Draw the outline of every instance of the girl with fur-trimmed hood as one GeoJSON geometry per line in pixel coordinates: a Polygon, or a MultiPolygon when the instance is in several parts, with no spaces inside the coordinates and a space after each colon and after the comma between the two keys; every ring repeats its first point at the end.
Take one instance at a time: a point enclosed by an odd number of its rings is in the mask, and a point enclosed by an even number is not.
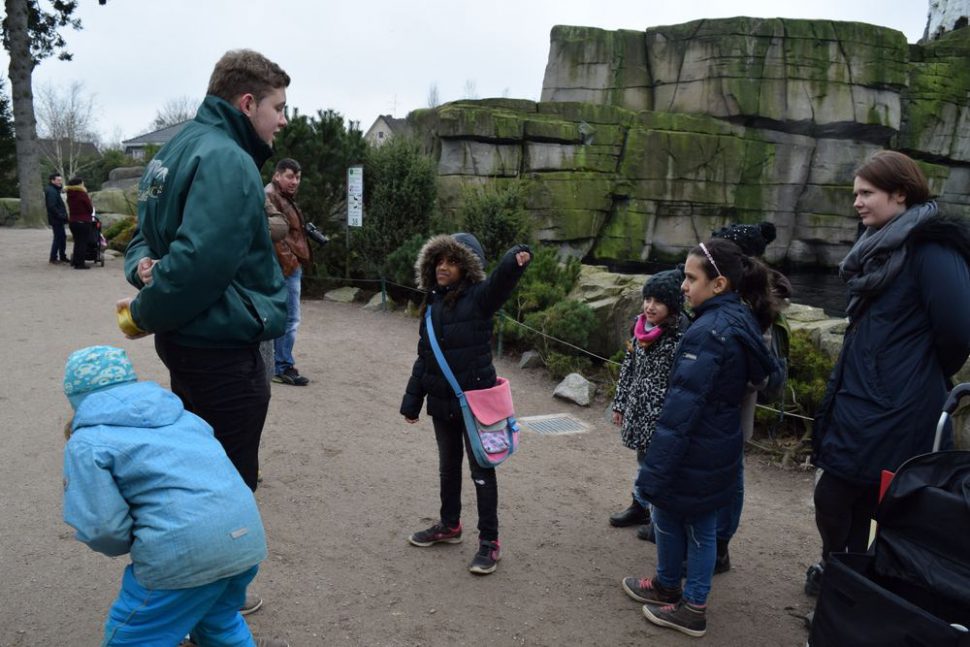
{"type": "Polygon", "coordinates": [[[509,250],[488,278],[484,272],[485,254],[478,240],[469,233],[433,236],[422,248],[415,265],[418,288],[425,291],[416,360],[399,410],[409,425],[417,422],[423,401],[427,395],[427,412],[432,420],[439,453],[440,493],[440,520],[429,528],[409,535],[409,543],[424,548],[439,543],[460,543],[462,538],[461,509],[461,472],[463,452],[467,453],[477,497],[479,548],[469,567],[473,574],[493,573],[500,558],[497,510],[497,486],[494,468],[482,468],[475,460],[465,437],[464,423],[458,400],[439,367],[429,342],[423,316],[427,308],[431,308],[431,316],[440,347],[461,388],[466,391],[491,388],[497,382],[491,354],[492,317],[509,297],[532,256],[528,245],[518,245],[509,250]]]}

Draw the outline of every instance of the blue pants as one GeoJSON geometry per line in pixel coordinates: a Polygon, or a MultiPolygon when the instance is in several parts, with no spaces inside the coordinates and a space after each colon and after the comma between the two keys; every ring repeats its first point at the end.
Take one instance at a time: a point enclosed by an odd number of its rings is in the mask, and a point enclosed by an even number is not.
{"type": "Polygon", "coordinates": [[[686,578],[683,595],[685,600],[695,605],[705,605],[710,589],[716,555],[716,537],[717,510],[700,515],[686,516],[664,510],[655,506],[652,511],[652,522],[654,526],[657,548],[657,578],[664,587],[679,587],[684,569],[684,562],[686,558],[686,578]]]}
{"type": "Polygon", "coordinates": [[[66,262],[68,259],[66,252],[66,232],[63,224],[52,224],[53,239],[49,259],[51,261],[61,260],[66,262]]]}
{"type": "Polygon", "coordinates": [[[130,564],[125,569],[119,594],[108,614],[102,647],[175,647],[189,633],[197,647],[255,647],[254,638],[239,611],[245,600],[246,588],[258,571],[257,565],[240,574],[198,587],[172,590],[148,589],[137,583],[130,564]]]}
{"type": "Polygon", "coordinates": [[[293,352],[297,330],[300,324],[300,302],[302,270],[299,266],[292,274],[284,278],[287,291],[287,314],[284,335],[274,341],[275,361],[275,373],[280,376],[286,369],[294,367],[295,363],[293,352]]]}

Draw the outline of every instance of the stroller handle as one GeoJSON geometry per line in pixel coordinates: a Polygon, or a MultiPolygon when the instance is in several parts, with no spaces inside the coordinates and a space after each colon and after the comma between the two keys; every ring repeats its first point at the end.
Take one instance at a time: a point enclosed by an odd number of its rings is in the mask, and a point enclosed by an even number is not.
{"type": "Polygon", "coordinates": [[[938,422],[932,452],[938,451],[941,444],[943,432],[946,423],[949,418],[956,410],[961,400],[965,396],[970,395],[970,383],[962,383],[955,386],[950,392],[944,405],[940,418],[938,422]]]}

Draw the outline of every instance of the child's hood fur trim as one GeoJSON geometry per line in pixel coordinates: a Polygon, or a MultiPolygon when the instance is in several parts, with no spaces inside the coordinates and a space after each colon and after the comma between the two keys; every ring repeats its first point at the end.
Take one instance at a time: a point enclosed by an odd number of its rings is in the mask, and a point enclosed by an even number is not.
{"type": "Polygon", "coordinates": [[[427,241],[418,254],[415,266],[415,281],[419,289],[430,292],[437,284],[436,275],[436,260],[443,255],[449,255],[456,259],[463,273],[463,279],[473,284],[483,281],[486,277],[482,263],[478,255],[467,246],[458,242],[451,234],[441,234],[433,237],[427,241]]]}

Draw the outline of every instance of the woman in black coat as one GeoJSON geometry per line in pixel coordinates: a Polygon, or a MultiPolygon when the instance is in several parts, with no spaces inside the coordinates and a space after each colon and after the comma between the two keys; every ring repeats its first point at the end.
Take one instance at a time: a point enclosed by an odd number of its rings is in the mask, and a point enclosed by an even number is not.
{"type": "Polygon", "coordinates": [[[970,352],[970,225],[964,220],[942,216],[930,198],[928,183],[919,166],[911,158],[894,151],[880,151],[855,172],[854,205],[866,229],[839,267],[849,291],[849,324],[840,355],[815,422],[813,441],[813,464],[819,469],[815,492],[816,521],[822,542],[822,561],[809,568],[805,588],[808,594],[817,594],[826,559],[831,552],[863,552],[867,549],[872,517],[876,506],[881,471],[895,471],[906,459],[932,450],[935,428],[946,396],[949,378],[964,364],[970,352]]]}

